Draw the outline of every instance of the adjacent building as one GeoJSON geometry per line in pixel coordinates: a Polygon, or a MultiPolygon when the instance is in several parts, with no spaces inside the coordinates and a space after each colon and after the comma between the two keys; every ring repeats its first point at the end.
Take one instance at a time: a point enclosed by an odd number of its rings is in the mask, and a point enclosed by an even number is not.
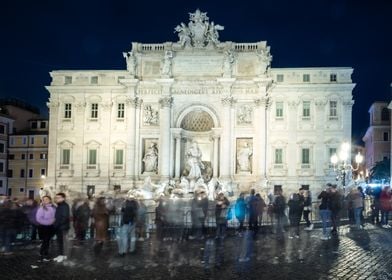
{"type": "Polygon", "coordinates": [[[7,176],[8,164],[8,141],[9,133],[13,131],[13,127],[14,119],[8,115],[8,113],[5,108],[0,107],[0,195],[6,195],[8,190],[8,180],[7,176]]]}
{"type": "Polygon", "coordinates": [[[386,159],[390,160],[391,156],[391,113],[388,107],[388,103],[383,101],[376,101],[370,106],[369,113],[370,120],[369,122],[369,126],[362,140],[365,142],[365,156],[366,168],[369,172],[376,162],[382,161],[386,159]]]}
{"type": "Polygon", "coordinates": [[[48,120],[44,119],[33,119],[29,121],[29,129],[15,133],[9,136],[8,161],[8,195],[12,197],[24,197],[35,198],[39,196],[39,190],[43,188],[47,173],[48,136],[48,120]]]}
{"type": "Polygon", "coordinates": [[[278,68],[271,67],[272,56],[266,41],[251,43],[219,42],[220,26],[210,22],[206,14],[198,10],[190,15],[189,24],[176,26],[180,41],[155,44],[132,43],[132,49],[124,55],[127,66],[125,70],[57,70],[50,73],[52,80],[47,89],[50,93],[48,105],[50,110],[48,170],[46,186],[58,190],[70,189],[82,192],[106,191],[116,188],[128,189],[139,186],[149,177],[155,182],[164,182],[172,178],[178,180],[182,177],[191,182],[201,177],[205,183],[215,178],[228,186],[234,186],[234,192],[255,187],[267,190],[283,188],[286,193],[297,190],[302,185],[317,191],[336,177],[330,165],[330,156],[335,153],[342,142],[351,140],[352,91],[355,85],[351,79],[352,67],[278,68]]]}

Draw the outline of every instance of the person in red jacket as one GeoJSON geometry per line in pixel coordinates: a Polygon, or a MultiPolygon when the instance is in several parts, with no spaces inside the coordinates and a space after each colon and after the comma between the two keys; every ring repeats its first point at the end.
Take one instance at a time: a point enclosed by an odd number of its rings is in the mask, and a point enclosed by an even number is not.
{"type": "Polygon", "coordinates": [[[381,223],[383,228],[390,228],[392,227],[388,224],[388,220],[389,212],[391,209],[391,196],[392,198],[390,186],[385,186],[383,190],[380,195],[380,199],[381,219],[381,223]]]}

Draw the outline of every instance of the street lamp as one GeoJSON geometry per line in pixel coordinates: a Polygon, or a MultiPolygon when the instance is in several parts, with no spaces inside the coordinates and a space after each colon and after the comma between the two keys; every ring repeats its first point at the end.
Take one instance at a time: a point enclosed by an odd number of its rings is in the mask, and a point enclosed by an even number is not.
{"type": "Polygon", "coordinates": [[[345,190],[346,182],[346,174],[349,172],[356,171],[359,169],[359,165],[361,164],[363,160],[363,156],[362,156],[359,151],[358,153],[355,157],[356,168],[351,165],[351,147],[349,143],[348,142],[344,142],[341,146],[338,152],[338,153],[333,154],[330,159],[331,162],[334,170],[337,174],[336,180],[342,179],[342,182],[343,190],[345,190]]]}

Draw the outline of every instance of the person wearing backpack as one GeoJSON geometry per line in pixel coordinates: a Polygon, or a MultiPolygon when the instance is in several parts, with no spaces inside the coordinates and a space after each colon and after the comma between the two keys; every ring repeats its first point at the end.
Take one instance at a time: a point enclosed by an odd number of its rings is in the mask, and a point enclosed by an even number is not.
{"type": "Polygon", "coordinates": [[[125,256],[129,247],[129,252],[132,253],[135,251],[135,240],[136,242],[135,230],[136,220],[138,208],[138,204],[134,197],[135,196],[130,195],[124,203],[124,205],[121,210],[121,224],[117,238],[119,253],[119,257],[125,256]]]}

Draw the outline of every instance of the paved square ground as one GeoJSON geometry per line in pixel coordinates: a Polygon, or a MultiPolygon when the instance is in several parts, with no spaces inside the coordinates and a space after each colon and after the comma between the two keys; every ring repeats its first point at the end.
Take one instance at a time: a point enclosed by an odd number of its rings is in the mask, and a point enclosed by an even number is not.
{"type": "Polygon", "coordinates": [[[259,233],[255,239],[246,234],[242,236],[230,235],[222,242],[213,238],[209,239],[177,242],[171,241],[158,241],[153,237],[149,240],[137,243],[137,252],[123,257],[117,257],[117,245],[114,241],[106,243],[100,252],[95,251],[91,242],[80,246],[73,246],[70,259],[62,263],[51,262],[38,264],[38,247],[30,245],[16,247],[14,256],[0,256],[0,279],[38,279],[42,280],[67,279],[109,279],[113,280],[128,279],[284,279],[378,279],[383,280],[392,279],[392,229],[382,229],[368,224],[364,230],[352,230],[347,225],[341,228],[338,236],[326,241],[320,240],[321,229],[316,229],[310,232],[301,232],[300,238],[289,239],[287,232],[282,238],[270,233],[259,233]]]}

